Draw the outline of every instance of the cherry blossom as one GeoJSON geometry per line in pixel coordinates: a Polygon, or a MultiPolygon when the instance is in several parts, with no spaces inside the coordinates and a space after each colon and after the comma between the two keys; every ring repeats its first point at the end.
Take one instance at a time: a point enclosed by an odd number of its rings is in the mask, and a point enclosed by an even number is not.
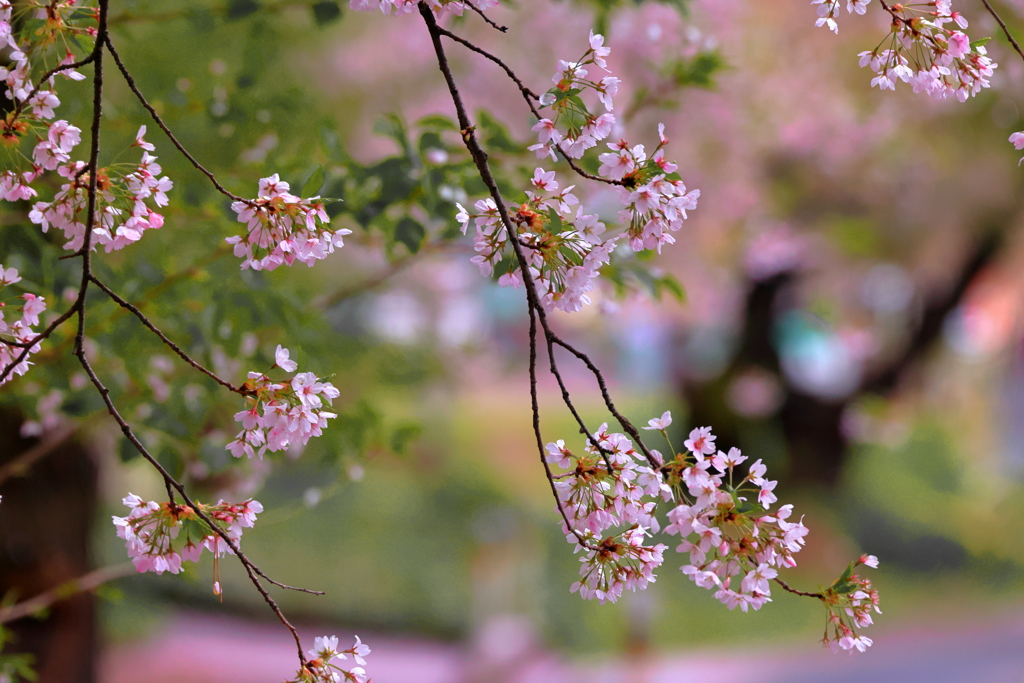
{"type": "MultiPolygon", "coordinates": [[[[130,492],[121,502],[132,511],[125,517],[112,517],[118,537],[125,540],[128,555],[139,572],[180,573],[183,561],[198,561],[204,548],[218,557],[233,552],[228,544],[190,507],[171,502],[159,503],[152,501],[147,502],[130,492]],[[180,538],[184,530],[184,543],[180,538]]],[[[237,545],[240,541],[243,528],[250,528],[255,524],[257,514],[263,512],[263,506],[257,501],[251,499],[239,504],[226,503],[222,500],[215,505],[196,504],[198,508],[237,545]]]]}
{"type": "MultiPolygon", "coordinates": [[[[235,414],[235,420],[243,424],[243,430],[225,448],[235,456],[262,457],[267,450],[275,452],[306,445],[310,438],[320,436],[329,419],[336,417],[335,413],[324,410],[324,403],[329,404],[341,394],[330,382],[323,382],[311,372],[298,373],[289,381],[273,381],[265,373],[250,372],[244,386],[249,393],[247,398],[248,408],[235,414]]],[[[275,355],[275,367],[291,373],[298,368],[288,350],[278,345],[275,355]]]]}
{"type": "Polygon", "coordinates": [[[339,683],[343,681],[355,683],[367,683],[368,679],[364,668],[366,664],[365,658],[372,650],[355,635],[355,644],[347,650],[338,650],[340,640],[335,636],[321,636],[315,638],[313,648],[308,652],[310,659],[304,668],[299,671],[291,683],[339,683]],[[351,656],[357,666],[346,668],[338,663],[348,660],[351,656]]]}
{"type": "Polygon", "coordinates": [[[347,229],[329,230],[330,219],[325,210],[325,202],[318,197],[303,199],[291,194],[289,183],[280,180],[278,173],[260,180],[257,200],[232,202],[232,210],[238,215],[238,221],[247,224],[247,234],[227,238],[225,242],[234,245],[234,255],[243,259],[241,269],[272,270],[282,265],[291,265],[297,260],[311,267],[317,261],[334,252],[335,248],[344,246],[343,237],[352,233],[347,229]]]}
{"type": "MultiPolygon", "coordinates": [[[[0,386],[15,377],[23,375],[27,372],[31,364],[28,359],[30,355],[39,352],[40,342],[30,346],[26,354],[24,346],[13,346],[9,343],[27,344],[35,339],[38,333],[33,328],[39,325],[39,316],[47,309],[44,297],[25,292],[17,297],[23,302],[16,310],[21,314],[19,319],[5,318],[12,310],[5,301],[0,301],[0,373],[6,372],[6,376],[0,381],[0,386]]],[[[8,286],[18,282],[22,279],[16,268],[4,268],[0,263],[0,293],[8,286]]]]}

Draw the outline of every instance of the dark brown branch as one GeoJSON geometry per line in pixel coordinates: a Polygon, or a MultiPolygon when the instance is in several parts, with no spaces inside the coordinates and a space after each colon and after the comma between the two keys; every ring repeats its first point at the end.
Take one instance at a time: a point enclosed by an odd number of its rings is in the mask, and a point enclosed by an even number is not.
{"type": "Polygon", "coordinates": [[[776,577],[772,580],[782,587],[786,591],[799,596],[816,598],[824,601],[825,597],[823,593],[819,592],[806,592],[791,588],[785,581],[776,577]]]}
{"type": "Polygon", "coordinates": [[[1008,40],[1017,53],[1024,59],[1024,52],[1011,33],[1003,20],[988,1],[989,0],[981,0],[986,9],[995,19],[1003,31],[1008,40]]]}
{"type": "Polygon", "coordinates": [[[487,155],[480,147],[449,65],[440,40],[441,32],[432,11],[421,1],[419,7],[420,13],[428,27],[439,66],[447,85],[455,107],[463,140],[489,193],[494,201],[523,273],[528,305],[531,317],[531,361],[530,366],[533,421],[538,450],[559,509],[570,530],[582,546],[591,548],[580,533],[569,522],[555,488],[550,469],[545,457],[545,451],[539,423],[539,406],[537,394],[536,365],[536,329],[535,312],[546,331],[546,323],[534,280],[530,272],[526,257],[487,161],[487,155]]]}
{"type": "Polygon", "coordinates": [[[235,195],[222,186],[215,176],[194,158],[177,139],[156,111],[150,104],[138,88],[133,77],[127,69],[107,35],[105,42],[108,49],[129,87],[160,128],[167,136],[180,153],[187,158],[197,170],[206,175],[214,186],[219,192],[235,201],[239,201],[247,203],[251,201],[235,195]]]}
{"type": "Polygon", "coordinates": [[[188,495],[183,486],[172,477],[169,473],[145,447],[133,432],[130,426],[119,413],[109,395],[109,391],[96,374],[85,355],[83,347],[77,346],[76,355],[104,402],[108,411],[118,424],[123,434],[149,463],[160,473],[166,484],[174,488],[188,507],[192,509],[228,546],[242,564],[250,580],[281,622],[291,633],[295,641],[301,666],[305,665],[306,661],[300,638],[297,631],[284,615],[280,608],[261,583],[260,577],[282,588],[317,594],[323,593],[306,589],[293,588],[270,579],[249,560],[241,551],[235,541],[208,516],[202,510],[188,495]]]}
{"type": "Polygon", "coordinates": [[[495,29],[503,33],[507,32],[508,27],[499,25],[492,20],[478,7],[474,4],[474,0],[469,0],[464,4],[467,6],[474,12],[480,16],[484,21],[495,29]]]}
{"type": "Polygon", "coordinates": [[[135,315],[149,329],[180,357],[191,366],[209,377],[222,386],[245,397],[250,394],[247,390],[237,387],[222,379],[186,354],[180,347],[164,335],[137,307],[123,299],[93,275],[90,275],[90,280],[108,295],[115,302],[135,315]]]}
{"type": "Polygon", "coordinates": [[[6,607],[0,607],[0,624],[12,622],[25,617],[33,615],[49,607],[58,602],[82,593],[91,591],[107,582],[130,575],[135,571],[133,564],[129,562],[116,565],[100,568],[82,576],[63,583],[34,597],[17,604],[6,607]]]}

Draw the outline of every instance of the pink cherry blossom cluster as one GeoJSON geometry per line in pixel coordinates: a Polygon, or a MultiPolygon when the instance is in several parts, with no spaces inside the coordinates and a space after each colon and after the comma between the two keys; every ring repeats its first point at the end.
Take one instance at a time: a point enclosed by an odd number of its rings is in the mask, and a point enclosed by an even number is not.
{"type": "MultiPolygon", "coordinates": [[[[20,314],[20,318],[9,322],[5,320],[6,302],[0,301],[0,373],[7,371],[24,352],[24,347],[12,346],[4,340],[5,335],[17,343],[24,344],[30,342],[37,334],[32,328],[39,324],[39,315],[45,311],[46,305],[44,298],[30,293],[23,293],[18,298],[24,302],[17,310],[20,314]]],[[[30,354],[38,352],[41,346],[37,343],[29,348],[29,353],[9,371],[0,384],[6,383],[16,375],[21,376],[27,372],[31,363],[27,360],[30,354]]],[[[9,285],[19,282],[21,278],[16,268],[4,268],[0,263],[0,291],[9,285]]]]}
{"type": "Polygon", "coordinates": [[[650,531],[656,533],[660,527],[654,512],[658,502],[650,497],[669,494],[658,473],[651,469],[626,435],[608,432],[604,423],[594,435],[599,447],[588,442],[580,456],[567,449],[563,440],[547,444],[547,461],[569,471],[557,477],[554,484],[561,507],[574,527],[570,528],[563,522],[563,532],[570,543],[576,544],[576,552],[584,551],[580,573],[583,578],[571,587],[572,592],[579,591],[582,598],[615,602],[625,589],[643,589],[655,580],[654,570],[662,563],[665,545],[645,545],[644,540],[650,531]],[[630,524],[627,530],[601,538],[605,529],[630,524]]]}
{"type": "Polygon", "coordinates": [[[668,143],[663,124],[659,124],[659,143],[649,160],[643,145],[630,146],[624,139],[607,145],[613,151],[599,155],[600,164],[599,174],[610,179],[627,181],[625,185],[617,188],[623,208],[619,214],[619,219],[626,228],[630,246],[635,252],[655,248],[660,253],[662,245],[675,243],[675,239],[670,233],[680,230],[689,210],[697,209],[700,189],[688,190],[676,171],[677,165],[664,159],[664,147],[668,143]]]}
{"type": "MultiPolygon", "coordinates": [[[[872,87],[894,90],[897,82],[902,81],[910,85],[915,93],[925,93],[937,99],[955,97],[962,102],[989,86],[996,64],[989,58],[983,41],[973,42],[960,30],[946,28],[946,24],[955,23],[959,29],[966,29],[969,21],[951,7],[952,0],[935,0],[921,4],[893,4],[886,7],[892,18],[890,36],[875,50],[860,52],[860,67],[869,67],[876,75],[871,82],[872,87]]],[[[839,32],[835,19],[840,10],[840,0],[812,0],[812,5],[817,5],[819,17],[815,24],[839,32]]],[[[865,14],[868,0],[847,0],[847,10],[852,13],[865,14]]]]}
{"type": "MultiPolygon", "coordinates": [[[[793,507],[787,504],[772,516],[767,511],[777,499],[773,491],[778,482],[765,479],[766,466],[759,460],[751,465],[746,476],[736,483],[734,469],[748,459],[735,447],[726,452],[718,451],[710,427],[693,429],[684,444],[687,453],[680,453],[661,470],[678,505],[668,513],[669,524],[665,529],[666,533],[677,534],[683,539],[676,551],[689,553],[690,564],[680,567],[699,587],[716,590],[715,597],[731,608],[758,609],[770,599],[769,581],[777,577],[777,567],[791,567],[797,565],[792,555],[802,548],[807,531],[801,522],[788,522],[793,507]],[[748,500],[756,495],[756,503],[748,500]]],[[[659,428],[664,432],[664,417],[659,428]]]]}
{"type": "MultiPolygon", "coordinates": [[[[617,238],[604,240],[599,236],[606,230],[596,215],[584,214],[572,192],[574,185],[561,190],[553,172],[538,167],[531,182],[534,189],[526,192],[526,201],[509,217],[517,227],[517,235],[526,252],[526,256],[543,305],[547,310],[557,309],[569,312],[577,311],[590,302],[587,292],[591,291],[601,266],[609,261],[617,238]]],[[[478,254],[471,259],[484,275],[491,275],[498,264],[505,263],[508,269],[499,279],[499,285],[518,287],[523,283],[520,265],[514,257],[501,261],[510,255],[506,233],[493,200],[489,198],[476,202],[477,214],[470,214],[460,204],[456,218],[465,234],[470,219],[475,219],[476,231],[474,247],[478,254]]]]}
{"type": "MultiPolygon", "coordinates": [[[[306,445],[310,438],[320,436],[329,419],[337,415],[324,409],[325,403],[329,404],[341,394],[330,382],[323,382],[311,372],[298,373],[289,381],[272,381],[265,373],[250,372],[244,387],[249,393],[247,400],[252,406],[235,414],[235,420],[242,423],[244,429],[225,448],[235,456],[262,457],[267,450],[275,452],[306,445]]],[[[279,345],[276,350],[274,367],[289,372],[295,372],[298,364],[290,358],[290,351],[279,345]]]]}
{"type": "MultiPolygon", "coordinates": [[[[5,94],[13,103],[12,111],[0,122],[0,136],[5,146],[17,147],[21,141],[34,136],[38,142],[33,153],[33,163],[29,164],[26,156],[10,155],[17,170],[7,169],[0,176],[0,199],[15,201],[29,199],[38,193],[30,186],[45,170],[52,170],[68,160],[71,147],[78,143],[78,129],[62,121],[52,126],[46,122],[55,117],[55,109],[61,105],[53,86],[57,74],[76,81],[86,78],[72,69],[66,69],[36,85],[32,79],[35,66],[46,67],[45,60],[57,33],[65,34],[65,39],[94,33],[95,27],[82,28],[70,21],[74,3],[28,3],[29,7],[35,7],[37,16],[48,20],[43,28],[28,34],[24,44],[19,43],[12,29],[12,3],[8,0],[0,0],[0,48],[7,51],[10,65],[0,68],[0,78],[6,86],[5,94]]],[[[60,65],[68,65],[75,61],[74,55],[68,50],[60,65]]]]}
{"type": "Polygon", "coordinates": [[[311,267],[315,262],[334,252],[335,248],[344,246],[343,236],[352,233],[349,229],[329,230],[330,219],[319,196],[305,199],[290,194],[290,184],[280,180],[278,174],[260,180],[257,200],[235,201],[231,207],[238,216],[238,221],[247,224],[247,234],[225,239],[234,246],[234,256],[244,258],[241,269],[272,270],[282,265],[291,265],[297,260],[311,267]]]}
{"type": "MultiPolygon", "coordinates": [[[[125,540],[128,555],[139,572],[151,571],[159,575],[166,571],[175,574],[180,573],[183,560],[197,562],[205,548],[219,558],[226,552],[232,552],[227,543],[190,507],[168,502],[146,501],[130,492],[121,502],[132,511],[125,517],[112,517],[119,537],[125,540]],[[179,542],[184,529],[184,543],[179,542]]],[[[264,510],[259,501],[251,500],[238,504],[225,503],[222,499],[215,505],[197,504],[198,508],[237,544],[240,540],[243,528],[253,527],[257,514],[264,510]]],[[[220,593],[219,585],[214,586],[215,593],[220,593]]]]}
{"type": "MultiPolygon", "coordinates": [[[[655,580],[654,570],[662,563],[665,545],[646,543],[646,536],[660,531],[656,508],[659,501],[673,504],[664,533],[682,537],[676,551],[689,554],[689,562],[680,569],[699,586],[715,591],[715,597],[731,609],[756,610],[771,600],[770,582],[777,579],[779,569],[796,566],[794,555],[803,547],[808,530],[801,521],[791,521],[793,505],[785,505],[771,513],[777,482],[766,478],[766,465],[758,459],[741,478],[735,469],[748,459],[735,447],[726,452],[718,450],[710,427],[693,429],[684,443],[685,451],[667,462],[657,450],[648,450],[649,456],[640,453],[626,435],[608,432],[603,424],[579,456],[572,452],[562,440],[547,444],[546,461],[566,470],[553,478],[567,540],[583,553],[581,579],[570,587],[584,598],[615,602],[625,589],[642,589],[655,580]],[[629,525],[625,531],[604,535],[607,529],[629,525]]],[[[851,576],[852,568],[821,594],[842,647],[867,647],[871,639],[856,639],[855,628],[871,624],[869,609],[877,609],[877,594],[868,583],[851,576]],[[854,640],[841,640],[851,633],[854,640]]],[[[667,411],[660,417],[651,419],[645,429],[660,432],[667,439],[672,414],[667,411]]],[[[877,559],[864,555],[858,563],[877,566],[877,559]]]]}
{"type": "Polygon", "coordinates": [[[538,158],[549,156],[552,160],[556,160],[555,147],[560,148],[569,158],[580,159],[586,151],[610,135],[616,120],[612,112],[614,105],[613,98],[617,91],[620,80],[613,76],[606,76],[597,81],[595,77],[588,78],[590,64],[608,72],[605,58],[610,54],[610,48],[604,46],[604,37],[591,31],[588,49],[578,61],[572,62],[560,60],[557,71],[552,79],[556,86],[540,97],[541,108],[550,107],[553,113],[552,118],[543,118],[531,129],[538,134],[538,143],[528,148],[536,153],[538,158]],[[605,109],[605,114],[593,115],[580,95],[589,90],[593,90],[605,109]]]}
{"type": "Polygon", "coordinates": [[[862,555],[856,562],[852,563],[834,584],[824,591],[824,602],[830,610],[823,643],[834,651],[855,649],[862,652],[872,645],[872,639],[857,634],[857,627],[863,628],[873,624],[872,612],[880,613],[878,592],[873,587],[870,579],[860,577],[852,572],[861,565],[873,568],[878,568],[878,559],[871,555],[862,555]]]}
{"type": "Polygon", "coordinates": [[[365,657],[371,653],[370,648],[355,635],[355,644],[347,650],[338,650],[339,642],[336,636],[324,636],[315,638],[313,648],[308,653],[311,658],[290,683],[368,683],[369,679],[365,671],[366,662],[365,657]],[[357,666],[346,669],[333,662],[347,660],[350,655],[357,666]]]}
{"type": "MultiPolygon", "coordinates": [[[[132,145],[143,150],[139,164],[118,165],[98,170],[96,180],[97,190],[92,245],[102,244],[108,253],[138,241],[146,230],[162,228],[165,219],[146,203],[151,201],[157,208],[168,205],[167,193],[174,185],[167,176],[159,177],[163,169],[150,152],[155,147],[144,139],[147,126],[141,126],[132,145]]],[[[80,131],[63,120],[51,125],[47,140],[37,145],[35,155],[37,162],[45,164],[41,168],[54,169],[70,182],[64,184],[51,202],[36,202],[28,217],[45,232],[52,226],[62,230],[67,241],[63,248],[76,251],[84,245],[86,226],[83,214],[87,212],[89,180],[85,162],[69,160],[68,152],[80,139],[80,131]],[[40,146],[47,145],[40,153],[40,146]]]]}
{"type": "MultiPolygon", "coordinates": [[[[401,15],[417,11],[418,0],[350,0],[350,8],[356,11],[372,11],[377,8],[383,13],[401,15]]],[[[460,17],[468,7],[472,6],[482,11],[498,5],[498,0],[427,0],[427,5],[439,16],[449,13],[460,17]]]]}

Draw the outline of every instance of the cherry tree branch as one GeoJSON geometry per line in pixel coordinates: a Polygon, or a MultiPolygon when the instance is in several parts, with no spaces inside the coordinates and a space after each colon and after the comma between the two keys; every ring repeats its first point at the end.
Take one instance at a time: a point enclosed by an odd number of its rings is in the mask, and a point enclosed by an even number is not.
{"type": "Polygon", "coordinates": [[[807,592],[798,590],[791,587],[784,581],[777,577],[772,580],[786,591],[799,596],[816,598],[825,601],[825,595],[821,592],[807,592]]]}
{"type": "Polygon", "coordinates": [[[507,32],[508,27],[499,25],[489,18],[480,8],[476,6],[473,0],[470,0],[464,4],[469,7],[474,12],[480,16],[485,22],[495,29],[503,33],[507,32]]]}
{"type": "Polygon", "coordinates": [[[1024,52],[1009,30],[1006,24],[989,2],[988,0],[982,0],[982,2],[987,11],[992,15],[999,25],[1010,43],[1017,53],[1024,59],[1024,52]]]}
{"type": "Polygon", "coordinates": [[[0,624],[9,623],[37,613],[61,601],[82,593],[92,591],[101,585],[110,581],[130,575],[136,570],[130,562],[109,566],[94,570],[78,578],[72,579],[22,602],[5,607],[0,607],[0,624]]]}
{"type": "Polygon", "coordinates": [[[141,311],[138,307],[123,299],[93,275],[90,273],[90,280],[118,304],[138,317],[143,324],[187,363],[212,379],[222,386],[237,394],[247,397],[251,393],[243,388],[237,387],[226,381],[193,359],[176,344],[164,335],[141,311]]]}
{"type": "Polygon", "coordinates": [[[194,158],[177,139],[139,89],[133,77],[127,69],[113,45],[108,36],[104,39],[107,48],[114,60],[129,87],[149,113],[160,129],[165,133],[172,143],[178,150],[195,168],[208,177],[211,182],[219,192],[235,201],[249,203],[251,201],[238,196],[224,188],[214,175],[194,158]]]}

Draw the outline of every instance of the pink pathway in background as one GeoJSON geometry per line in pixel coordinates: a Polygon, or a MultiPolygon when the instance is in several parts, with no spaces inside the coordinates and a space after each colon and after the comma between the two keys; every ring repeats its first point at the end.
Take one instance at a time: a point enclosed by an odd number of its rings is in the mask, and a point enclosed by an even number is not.
{"type": "MultiPolygon", "coordinates": [[[[762,683],[1017,683],[1024,680],[1024,613],[1019,609],[957,625],[920,626],[874,633],[876,645],[865,655],[849,656],[806,647],[770,651],[709,649],[705,652],[651,657],[641,661],[610,657],[599,664],[570,661],[506,630],[505,641],[473,646],[409,637],[359,634],[373,649],[367,669],[376,683],[739,683],[747,680],[762,683]]],[[[145,639],[112,647],[103,656],[99,681],[109,683],[279,683],[294,672],[296,660],[294,645],[278,625],[248,623],[244,619],[181,611],[145,639]]],[[[342,630],[302,628],[304,643],[330,630],[346,644],[342,630]]]]}

